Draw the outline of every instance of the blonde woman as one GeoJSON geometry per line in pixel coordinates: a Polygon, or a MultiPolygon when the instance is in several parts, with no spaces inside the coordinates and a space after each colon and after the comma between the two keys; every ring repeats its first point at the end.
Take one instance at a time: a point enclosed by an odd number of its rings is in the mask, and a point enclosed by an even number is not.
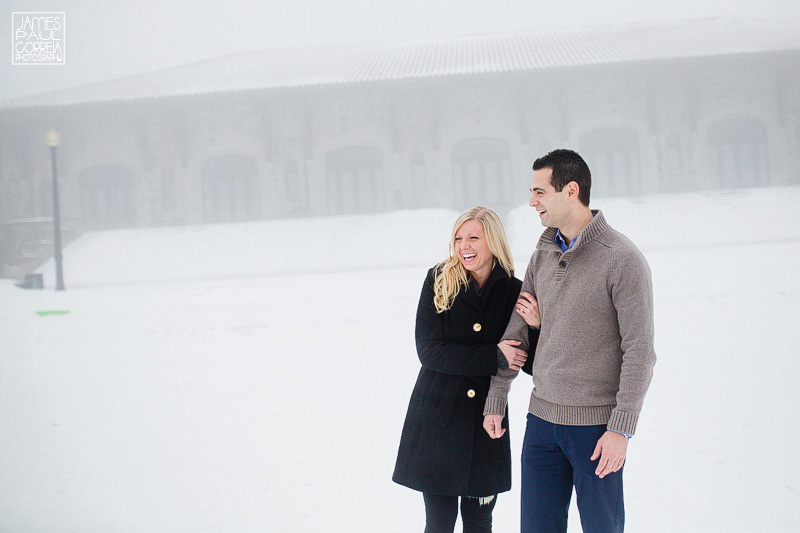
{"type": "MultiPolygon", "coordinates": [[[[503,226],[497,214],[487,207],[476,206],[461,214],[455,222],[449,246],[449,257],[429,270],[422,289],[417,311],[415,332],[417,353],[422,365],[410,401],[401,439],[393,480],[400,484],[422,492],[426,511],[426,533],[453,532],[460,504],[464,533],[491,532],[492,513],[498,493],[508,491],[511,485],[510,449],[508,432],[495,441],[483,429],[483,410],[491,378],[499,367],[519,370],[528,355],[516,347],[507,359],[497,347],[520,294],[521,282],[514,277],[513,262],[503,226]]],[[[507,429],[507,416],[502,422],[507,429]]]]}

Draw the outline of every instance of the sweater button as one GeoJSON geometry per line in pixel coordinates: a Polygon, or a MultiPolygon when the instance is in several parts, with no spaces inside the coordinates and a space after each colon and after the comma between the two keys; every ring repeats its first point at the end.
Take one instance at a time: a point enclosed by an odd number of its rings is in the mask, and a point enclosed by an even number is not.
{"type": "Polygon", "coordinates": [[[560,262],[559,260],[558,266],[561,268],[565,268],[567,265],[565,261],[561,260],[560,262]]]}
{"type": "Polygon", "coordinates": [[[473,326],[473,330],[476,332],[480,332],[482,328],[481,324],[479,323],[475,323],[473,326]]]}
{"type": "Polygon", "coordinates": [[[467,392],[467,397],[471,399],[472,398],[474,398],[476,394],[475,390],[471,389],[470,388],[467,392]]]}

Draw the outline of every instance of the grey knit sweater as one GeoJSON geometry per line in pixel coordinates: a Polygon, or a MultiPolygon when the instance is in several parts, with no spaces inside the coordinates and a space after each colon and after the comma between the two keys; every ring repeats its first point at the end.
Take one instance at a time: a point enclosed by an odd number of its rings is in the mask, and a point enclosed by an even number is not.
{"type": "MultiPolygon", "coordinates": [[[[533,366],[533,388],[528,411],[544,420],[563,425],[605,425],[611,430],[634,434],[645,394],[650,382],[655,361],[652,284],[650,270],[642,254],[629,239],[609,226],[601,212],[597,210],[593,219],[581,232],[570,250],[563,252],[554,240],[556,230],[550,227],[544,231],[531,258],[522,288],[537,298],[543,320],[533,366]]],[[[500,370],[492,379],[484,414],[505,414],[509,385],[518,373],[511,370],[500,370]]],[[[522,349],[528,350],[527,324],[517,313],[513,313],[503,338],[520,340],[522,349]]]]}

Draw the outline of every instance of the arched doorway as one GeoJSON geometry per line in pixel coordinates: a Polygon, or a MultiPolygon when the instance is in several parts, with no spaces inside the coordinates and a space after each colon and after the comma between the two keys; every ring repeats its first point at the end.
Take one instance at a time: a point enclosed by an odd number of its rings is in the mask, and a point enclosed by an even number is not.
{"type": "Polygon", "coordinates": [[[524,188],[520,187],[519,194],[515,195],[512,183],[510,144],[504,140],[493,138],[476,138],[459,142],[452,147],[452,159],[454,198],[455,206],[460,209],[479,204],[491,206],[507,206],[525,200],[524,188]]]}
{"type": "Polygon", "coordinates": [[[80,195],[81,215],[84,226],[90,229],[106,229],[132,227],[136,225],[136,207],[134,197],[134,179],[135,173],[132,166],[116,164],[97,165],[84,170],[80,175],[80,195]]]}
{"type": "Polygon", "coordinates": [[[589,166],[592,174],[592,196],[622,196],[637,194],[641,191],[641,180],[638,137],[635,131],[622,128],[605,128],[592,131],[582,136],[579,141],[579,152],[589,166]]]}
{"type": "Polygon", "coordinates": [[[203,214],[204,221],[210,223],[256,220],[260,213],[260,209],[257,162],[253,158],[235,155],[227,155],[213,158],[204,162],[201,167],[202,182],[203,214]]]}
{"type": "Polygon", "coordinates": [[[325,162],[328,196],[328,210],[330,214],[339,214],[377,212],[385,210],[385,190],[383,160],[382,154],[378,149],[367,146],[355,146],[334,150],[327,154],[325,162]]]}
{"type": "Polygon", "coordinates": [[[745,119],[731,119],[718,122],[709,128],[709,168],[712,187],[736,187],[762,185],[769,183],[765,126],[757,121],[745,119]]]}

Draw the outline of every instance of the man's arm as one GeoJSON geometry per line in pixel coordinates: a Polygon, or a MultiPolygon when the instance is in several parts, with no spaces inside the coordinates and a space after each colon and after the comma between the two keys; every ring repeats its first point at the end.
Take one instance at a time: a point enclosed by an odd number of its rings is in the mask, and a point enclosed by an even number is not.
{"type": "Polygon", "coordinates": [[[653,296],[651,272],[644,257],[637,249],[626,250],[626,256],[616,261],[612,277],[611,296],[617,312],[621,340],[622,358],[619,387],[616,398],[617,404],[613,410],[607,426],[609,430],[625,433],[631,435],[635,434],[639,414],[652,377],[652,370],[656,360],[654,344],[653,296]]]}
{"type": "Polygon", "coordinates": [[[610,288],[613,302],[616,309],[621,339],[622,359],[616,405],[607,424],[607,430],[598,441],[590,460],[599,460],[594,474],[601,478],[622,468],[626,459],[629,436],[634,434],[645,395],[652,377],[652,369],[656,358],[653,346],[654,334],[652,280],[650,270],[642,254],[633,247],[626,256],[614,262],[610,288]]]}
{"type": "MultiPolygon", "coordinates": [[[[500,421],[505,416],[508,393],[512,381],[518,374],[519,370],[497,368],[497,372],[491,379],[488,395],[484,410],[484,415],[490,415],[499,416],[500,421]]],[[[502,341],[516,341],[520,343],[517,348],[530,354],[528,326],[524,319],[517,312],[512,312],[511,317],[498,347],[503,351],[505,346],[502,341]]],[[[523,282],[521,291],[531,293],[535,298],[533,265],[536,252],[534,252],[529,263],[523,282]]],[[[486,428],[486,418],[484,425],[486,428]]]]}

